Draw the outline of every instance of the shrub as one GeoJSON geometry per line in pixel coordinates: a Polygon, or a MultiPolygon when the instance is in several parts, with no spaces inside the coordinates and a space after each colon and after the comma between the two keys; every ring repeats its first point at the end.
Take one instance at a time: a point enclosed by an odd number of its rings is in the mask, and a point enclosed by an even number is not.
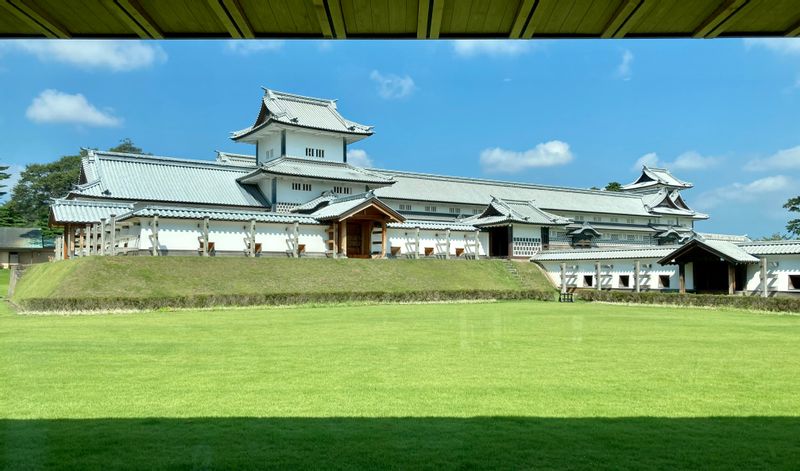
{"type": "Polygon", "coordinates": [[[729,307],[743,309],[779,312],[789,312],[800,313],[800,298],[778,297],[765,298],[758,296],[737,296],[706,294],[684,294],[660,292],[643,292],[639,293],[623,291],[611,291],[581,290],[576,293],[579,299],[587,301],[651,304],[715,307],[729,307]]]}
{"type": "Polygon", "coordinates": [[[77,297],[55,298],[27,298],[19,302],[19,307],[25,311],[55,312],[120,310],[150,310],[166,308],[201,308],[233,306],[284,305],[327,303],[372,302],[384,303],[399,302],[425,302],[471,300],[530,300],[555,301],[555,292],[548,290],[446,290],[448,291],[364,292],[331,292],[228,294],[152,297],[77,297]]]}

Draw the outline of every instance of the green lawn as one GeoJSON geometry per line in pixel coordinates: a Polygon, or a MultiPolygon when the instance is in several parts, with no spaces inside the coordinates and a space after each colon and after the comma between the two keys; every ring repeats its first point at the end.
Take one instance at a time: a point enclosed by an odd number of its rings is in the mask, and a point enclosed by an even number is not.
{"type": "Polygon", "coordinates": [[[0,468],[132,469],[337,468],[485,468],[489,469],[550,468],[616,469],[729,468],[798,469],[800,461],[800,317],[718,311],[579,304],[510,302],[502,303],[255,309],[61,317],[19,316],[0,306],[0,468]]]}

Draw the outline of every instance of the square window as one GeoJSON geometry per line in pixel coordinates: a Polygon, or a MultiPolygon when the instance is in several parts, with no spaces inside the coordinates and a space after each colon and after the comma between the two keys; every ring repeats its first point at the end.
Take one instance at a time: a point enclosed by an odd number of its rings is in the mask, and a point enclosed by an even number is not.
{"type": "Polygon", "coordinates": [[[619,278],[619,286],[623,288],[627,288],[630,287],[630,276],[628,275],[620,275],[619,278]]]}
{"type": "Polygon", "coordinates": [[[593,285],[593,275],[584,275],[583,279],[584,283],[584,286],[588,287],[592,287],[593,285]]]}
{"type": "Polygon", "coordinates": [[[800,290],[800,274],[792,274],[788,276],[789,280],[789,289],[800,290]]]}
{"type": "Polygon", "coordinates": [[[668,275],[659,275],[659,288],[669,288],[670,286],[670,278],[672,278],[668,275]]]}

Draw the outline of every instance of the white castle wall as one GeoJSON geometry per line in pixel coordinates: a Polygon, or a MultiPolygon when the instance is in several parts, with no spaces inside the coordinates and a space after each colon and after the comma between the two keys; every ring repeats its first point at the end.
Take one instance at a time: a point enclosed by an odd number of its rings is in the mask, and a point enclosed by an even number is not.
{"type": "Polygon", "coordinates": [[[343,162],[344,160],[342,137],[312,134],[304,132],[295,131],[286,133],[286,155],[291,157],[306,158],[312,160],[332,162],[343,162]],[[315,157],[306,157],[305,152],[307,147],[319,149],[324,149],[325,158],[315,157]]]}
{"type": "MultiPolygon", "coordinates": [[[[670,265],[666,266],[659,265],[656,259],[641,259],[640,282],[641,290],[677,290],[679,286],[678,273],[678,267],[670,265]],[[668,276],[671,285],[667,288],[661,288],[659,282],[662,275],[668,276]]],[[[634,260],[623,259],[621,260],[605,260],[600,262],[601,268],[601,289],[625,289],[633,291],[635,287],[634,274],[634,260]],[[620,284],[620,275],[628,275],[630,284],[626,289],[620,284]]],[[[566,261],[567,268],[566,272],[567,284],[568,288],[596,288],[595,280],[596,274],[595,261],[566,261]],[[591,286],[585,284],[584,276],[591,276],[593,281],[591,286]]],[[[544,268],[548,276],[555,286],[561,286],[560,262],[548,262],[539,262],[544,268]]],[[[690,275],[691,271],[691,265],[687,265],[686,284],[687,289],[693,289],[693,280],[690,275]]]]}
{"type": "MultiPolygon", "coordinates": [[[[800,290],[792,288],[789,275],[800,275],[800,255],[782,255],[780,256],[767,256],[767,269],[768,291],[791,292],[800,293],[800,290]],[[777,262],[777,266],[773,265],[777,262]]],[[[761,283],[760,264],[749,264],[747,267],[747,281],[746,288],[748,292],[759,292],[762,288],[761,283]]]]}
{"type": "MultiPolygon", "coordinates": [[[[400,247],[400,255],[406,255],[413,254],[413,250],[409,250],[409,243],[415,243],[416,237],[416,229],[395,229],[388,229],[387,253],[391,253],[391,247],[400,247]]],[[[443,251],[446,243],[446,232],[443,230],[420,230],[420,246],[417,253],[424,255],[426,247],[433,248],[435,254],[437,251],[437,245],[443,251]]],[[[450,245],[451,255],[455,256],[456,248],[462,249],[466,249],[467,244],[474,244],[475,232],[469,232],[451,231],[450,236],[450,245]]],[[[488,247],[488,233],[480,233],[478,238],[479,244],[479,256],[487,256],[486,248],[488,247]]]]}

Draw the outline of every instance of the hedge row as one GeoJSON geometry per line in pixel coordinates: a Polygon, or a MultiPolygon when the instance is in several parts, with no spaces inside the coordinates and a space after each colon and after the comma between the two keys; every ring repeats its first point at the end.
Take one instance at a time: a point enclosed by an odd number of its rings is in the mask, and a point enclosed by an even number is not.
{"type": "Polygon", "coordinates": [[[404,302],[426,302],[472,300],[530,300],[555,301],[555,292],[542,290],[448,290],[439,291],[380,292],[282,293],[203,295],[158,297],[78,297],[56,298],[26,298],[18,304],[22,311],[47,312],[130,310],[149,310],[165,308],[203,308],[233,306],[244,306],[320,304],[363,302],[391,303],[404,302]]]}
{"type": "Polygon", "coordinates": [[[587,301],[652,304],[718,307],[728,307],[753,310],[800,313],[800,298],[781,297],[737,296],[706,294],[687,294],[652,292],[601,291],[593,290],[581,290],[576,293],[579,299],[587,301]]]}

